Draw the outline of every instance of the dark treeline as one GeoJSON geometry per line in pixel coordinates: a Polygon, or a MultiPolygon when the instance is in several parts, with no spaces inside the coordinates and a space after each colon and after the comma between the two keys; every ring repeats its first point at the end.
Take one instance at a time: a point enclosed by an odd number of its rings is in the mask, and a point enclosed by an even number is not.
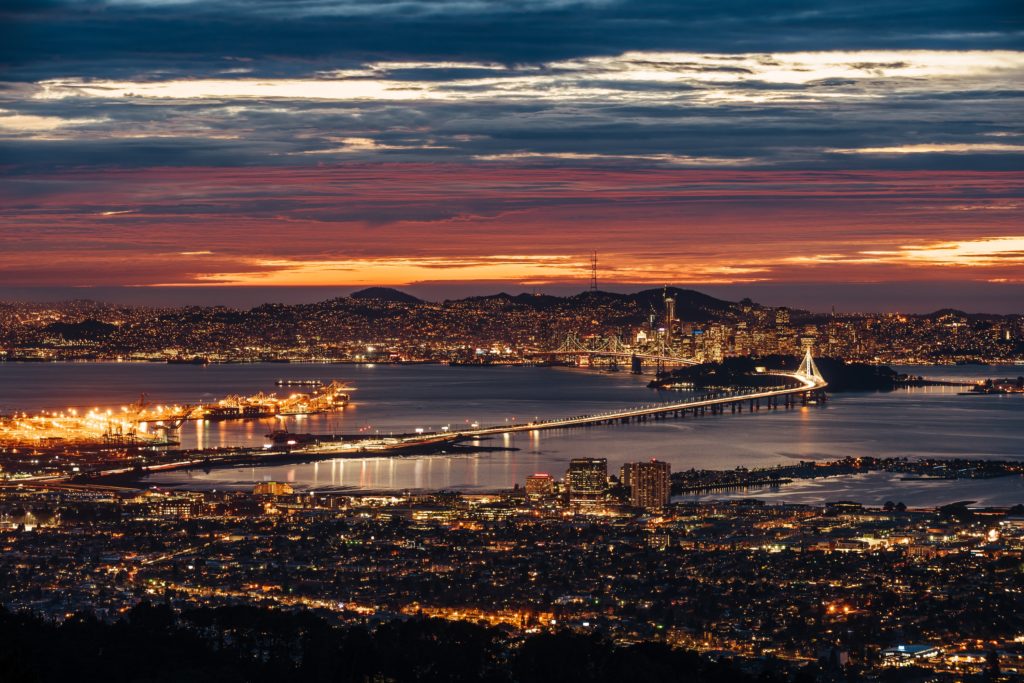
{"type": "Polygon", "coordinates": [[[728,683],[817,680],[821,670],[786,671],[780,664],[763,666],[756,676],[727,661],[717,661],[655,642],[620,647],[602,636],[562,632],[514,638],[500,629],[469,623],[420,618],[383,623],[372,630],[359,626],[337,626],[312,613],[295,613],[244,606],[195,609],[179,614],[167,606],[142,603],[111,624],[81,614],[59,624],[0,610],[0,679],[7,683],[101,680],[109,683],[186,681],[193,683],[273,682],[296,681],[353,683],[427,681],[518,683],[632,682],[661,681],[728,683]]]}

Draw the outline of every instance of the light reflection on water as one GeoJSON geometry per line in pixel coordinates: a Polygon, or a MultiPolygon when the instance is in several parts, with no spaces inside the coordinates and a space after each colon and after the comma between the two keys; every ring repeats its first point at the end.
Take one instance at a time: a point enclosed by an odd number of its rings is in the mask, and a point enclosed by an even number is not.
{"type": "MultiPolygon", "coordinates": [[[[340,459],[315,463],[172,473],[153,478],[154,483],[212,487],[251,486],[255,481],[284,480],[303,487],[375,490],[460,488],[469,490],[507,488],[538,471],[561,477],[571,457],[607,457],[613,474],[623,462],[656,457],[671,462],[673,469],[752,467],[850,455],[1024,458],[1024,396],[958,396],[956,387],[929,387],[885,393],[836,394],[827,404],[788,411],[768,411],[569,430],[509,434],[481,441],[479,445],[519,449],[470,455],[340,459]]],[[[258,444],[271,429],[286,427],[296,432],[384,434],[470,423],[490,424],[596,412],[634,404],[679,398],[679,394],[646,389],[647,377],[552,368],[452,368],[440,366],[365,366],[298,364],[178,366],[155,364],[7,364],[0,364],[0,410],[128,404],[145,391],[154,402],[196,403],[228,394],[273,391],[275,378],[346,380],[356,385],[353,404],[342,412],[297,418],[186,424],[180,432],[183,447],[258,444]]],[[[1004,480],[944,483],[923,488],[912,482],[880,482],[871,484],[906,491],[911,485],[946,501],[945,492],[967,483],[979,486],[975,493],[952,498],[976,499],[985,491],[1007,490],[1010,496],[1024,497],[1004,480]]],[[[915,374],[974,379],[1022,374],[1021,366],[907,369],[915,374]]],[[[830,497],[841,481],[821,487],[806,488],[806,496],[830,497]]]]}

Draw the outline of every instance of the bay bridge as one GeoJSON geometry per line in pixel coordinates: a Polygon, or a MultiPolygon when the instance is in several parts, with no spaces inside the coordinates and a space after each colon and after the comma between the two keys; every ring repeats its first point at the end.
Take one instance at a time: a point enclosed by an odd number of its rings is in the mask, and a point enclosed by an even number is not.
{"type": "Polygon", "coordinates": [[[135,475],[145,472],[167,471],[197,467],[227,466],[273,462],[283,458],[287,460],[399,455],[405,453],[443,452],[446,445],[515,432],[531,432],[682,418],[691,415],[734,413],[784,407],[792,407],[825,400],[824,390],[829,384],[819,372],[809,348],[796,371],[760,370],[754,376],[778,377],[780,383],[767,386],[718,391],[677,401],[645,404],[597,413],[491,426],[474,425],[470,428],[401,435],[394,437],[321,442],[274,450],[241,448],[212,453],[206,450],[170,451],[157,460],[144,465],[121,463],[100,467],[87,473],[93,480],[73,482],[69,474],[50,474],[20,479],[17,485],[51,485],[59,487],[85,485],[86,490],[111,489],[108,485],[93,478],[114,475],[135,475]]]}
{"type": "Polygon", "coordinates": [[[818,369],[808,348],[802,361],[796,371],[768,370],[758,372],[756,376],[772,376],[784,380],[780,385],[729,390],[688,398],[682,401],[647,404],[599,413],[493,426],[483,426],[457,430],[411,435],[391,441],[383,446],[400,447],[443,440],[459,441],[500,434],[639,422],[695,415],[742,412],[744,405],[752,412],[764,408],[771,409],[794,406],[824,399],[824,389],[829,385],[818,369]]]}

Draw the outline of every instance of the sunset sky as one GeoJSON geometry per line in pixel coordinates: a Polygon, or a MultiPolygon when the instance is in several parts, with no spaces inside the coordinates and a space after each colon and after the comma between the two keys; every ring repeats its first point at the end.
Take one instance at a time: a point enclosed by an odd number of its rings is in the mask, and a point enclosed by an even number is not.
{"type": "Polygon", "coordinates": [[[493,0],[13,0],[0,10],[0,299],[89,297],[141,302],[254,304],[264,300],[316,300],[369,285],[396,285],[430,298],[509,291],[575,292],[587,286],[590,251],[598,251],[602,287],[623,290],[674,283],[724,296],[823,309],[832,302],[847,310],[929,310],[947,305],[992,312],[1024,312],[1024,15],[1017,2],[974,0],[768,2],[493,0]]]}

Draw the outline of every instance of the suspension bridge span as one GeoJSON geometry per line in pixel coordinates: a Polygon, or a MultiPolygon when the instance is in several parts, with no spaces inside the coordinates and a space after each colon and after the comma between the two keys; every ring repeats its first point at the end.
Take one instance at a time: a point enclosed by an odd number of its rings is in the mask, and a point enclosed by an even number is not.
{"type": "MultiPolygon", "coordinates": [[[[328,458],[340,455],[376,454],[381,456],[411,452],[484,437],[519,432],[529,432],[646,421],[712,413],[741,412],[746,404],[752,412],[764,407],[771,409],[809,403],[817,398],[823,400],[827,382],[818,370],[808,349],[797,371],[769,370],[757,374],[780,377],[784,384],[724,391],[673,402],[646,404],[599,413],[517,423],[403,435],[390,438],[324,442],[282,451],[262,452],[255,449],[242,449],[238,452],[211,455],[203,450],[175,453],[175,458],[141,467],[126,467],[104,468],[89,473],[93,476],[117,475],[146,471],[150,472],[255,462],[284,457],[328,458]]],[[[68,476],[48,477],[32,482],[23,480],[18,483],[27,485],[34,483],[67,486],[68,476]]]]}
{"type": "Polygon", "coordinates": [[[762,408],[762,401],[768,409],[777,408],[781,402],[786,407],[809,402],[823,396],[828,383],[820,373],[808,348],[799,367],[793,372],[774,370],[762,371],[759,375],[773,376],[789,380],[784,385],[738,389],[689,398],[682,401],[647,404],[599,413],[492,426],[485,426],[404,436],[381,444],[381,450],[442,441],[464,441],[481,437],[511,433],[571,428],[683,417],[687,414],[723,413],[728,409],[732,412],[742,411],[745,404],[753,411],[762,408]]]}

